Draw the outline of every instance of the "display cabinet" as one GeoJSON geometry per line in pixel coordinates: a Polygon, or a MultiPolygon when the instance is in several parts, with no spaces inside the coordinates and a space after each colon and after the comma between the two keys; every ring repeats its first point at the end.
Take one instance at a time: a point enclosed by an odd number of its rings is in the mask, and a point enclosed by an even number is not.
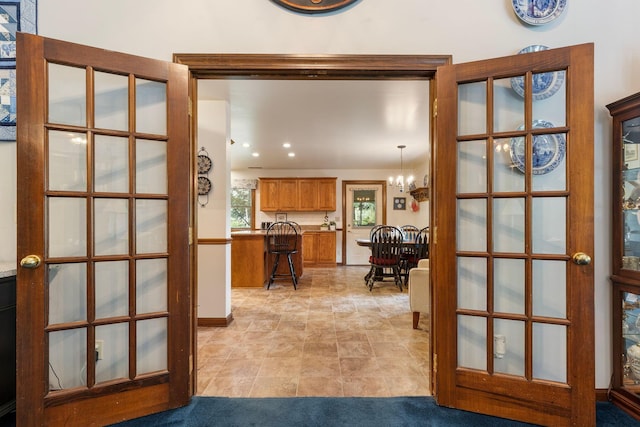
{"type": "Polygon", "coordinates": [[[640,160],[639,156],[640,138],[640,93],[633,95],[607,105],[613,120],[612,171],[612,274],[613,356],[613,376],[610,395],[612,401],[640,420],[640,160]]]}

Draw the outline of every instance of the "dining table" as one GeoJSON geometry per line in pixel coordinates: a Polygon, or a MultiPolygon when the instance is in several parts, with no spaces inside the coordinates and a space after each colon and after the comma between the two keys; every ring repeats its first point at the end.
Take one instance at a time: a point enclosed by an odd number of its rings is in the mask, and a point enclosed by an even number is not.
{"type": "MultiPolygon", "coordinates": [[[[372,243],[370,238],[356,238],[356,245],[364,247],[371,247],[372,243]]],[[[402,246],[408,248],[416,246],[415,239],[403,239],[402,246]]],[[[375,273],[374,273],[376,277],[383,277],[384,275],[381,269],[377,268],[375,273]]],[[[370,276],[372,272],[368,272],[364,277],[365,283],[367,283],[370,276]]],[[[402,276],[408,276],[408,269],[405,264],[404,269],[402,276]]]]}

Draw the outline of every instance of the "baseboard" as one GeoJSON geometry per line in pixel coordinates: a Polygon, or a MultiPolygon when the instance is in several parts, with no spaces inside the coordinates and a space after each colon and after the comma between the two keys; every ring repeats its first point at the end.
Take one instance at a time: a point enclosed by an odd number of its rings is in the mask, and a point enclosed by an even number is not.
{"type": "Polygon", "coordinates": [[[609,390],[607,389],[597,389],[595,390],[596,396],[596,401],[609,401],[609,390]]]}
{"type": "Polygon", "coordinates": [[[207,327],[225,327],[229,325],[233,320],[233,314],[231,313],[225,318],[203,318],[199,317],[197,323],[198,326],[207,327]]]}

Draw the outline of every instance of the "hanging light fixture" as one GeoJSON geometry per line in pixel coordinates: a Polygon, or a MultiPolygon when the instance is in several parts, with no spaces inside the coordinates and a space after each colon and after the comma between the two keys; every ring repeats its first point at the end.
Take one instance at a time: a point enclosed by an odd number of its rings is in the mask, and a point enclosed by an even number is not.
{"type": "Polygon", "coordinates": [[[414,178],[413,176],[408,176],[405,181],[403,166],[403,149],[406,148],[406,145],[399,145],[396,147],[400,149],[400,174],[395,178],[392,176],[389,177],[389,186],[396,186],[400,192],[404,191],[405,184],[409,185],[413,182],[414,178]]]}

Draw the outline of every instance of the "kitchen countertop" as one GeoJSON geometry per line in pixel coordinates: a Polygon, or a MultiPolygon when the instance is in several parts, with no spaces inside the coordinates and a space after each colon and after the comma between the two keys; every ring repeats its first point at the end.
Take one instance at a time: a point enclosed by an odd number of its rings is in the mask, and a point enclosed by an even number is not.
{"type": "Polygon", "coordinates": [[[10,277],[11,276],[15,276],[16,274],[16,266],[15,262],[1,261],[0,262],[0,278],[10,277]]]}

